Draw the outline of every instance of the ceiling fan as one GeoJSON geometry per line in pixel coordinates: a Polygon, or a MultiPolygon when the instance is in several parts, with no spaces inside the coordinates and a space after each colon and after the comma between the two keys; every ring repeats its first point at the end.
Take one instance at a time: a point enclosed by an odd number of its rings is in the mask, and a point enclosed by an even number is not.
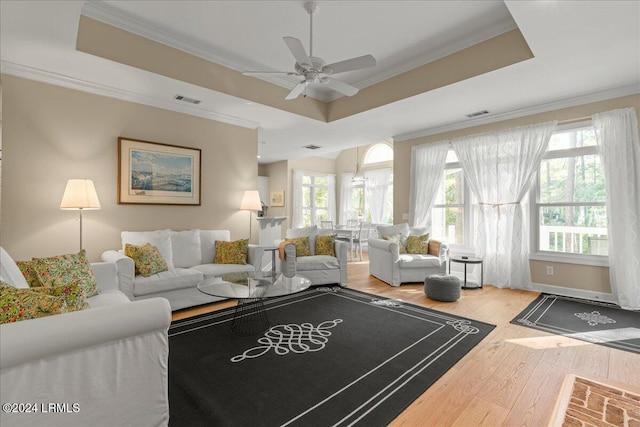
{"type": "Polygon", "coordinates": [[[296,60],[293,72],[279,71],[249,71],[242,74],[247,75],[276,74],[283,74],[304,77],[284,99],[291,100],[297,98],[309,85],[319,83],[335,91],[348,96],[353,96],[358,92],[358,88],[336,79],[330,76],[340,73],[372,67],[376,65],[376,59],[371,55],[366,55],[345,60],[327,65],[322,58],[313,56],[313,15],[318,9],[318,5],[314,2],[307,2],[304,6],[310,17],[310,43],[308,56],[301,41],[293,37],[283,37],[285,43],[296,60]]]}

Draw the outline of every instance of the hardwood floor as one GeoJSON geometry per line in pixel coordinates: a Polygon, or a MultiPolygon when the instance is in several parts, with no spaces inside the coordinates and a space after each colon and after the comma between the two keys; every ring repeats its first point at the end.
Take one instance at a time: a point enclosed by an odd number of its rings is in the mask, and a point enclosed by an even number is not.
{"type": "MultiPolygon", "coordinates": [[[[348,263],[348,287],[497,325],[492,332],[393,421],[390,426],[546,426],[554,408],[565,374],[576,374],[604,381],[635,385],[640,384],[640,355],[542,332],[508,323],[536,297],[538,293],[485,286],[483,290],[463,290],[460,300],[451,303],[435,302],[424,295],[422,284],[408,284],[397,287],[392,287],[368,275],[368,261],[348,263]]],[[[174,320],[235,305],[235,301],[225,301],[204,306],[173,313],[174,320]]]]}

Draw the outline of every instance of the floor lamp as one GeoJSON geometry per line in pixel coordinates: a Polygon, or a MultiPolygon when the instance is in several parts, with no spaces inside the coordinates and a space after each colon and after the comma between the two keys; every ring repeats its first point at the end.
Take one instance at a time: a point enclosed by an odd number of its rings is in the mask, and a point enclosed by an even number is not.
{"type": "Polygon", "coordinates": [[[67,183],[63,197],[60,205],[60,209],[65,210],[79,210],[80,226],[80,235],[79,239],[80,243],[80,252],[83,248],[82,237],[82,214],[83,210],[95,210],[100,209],[100,205],[95,188],[92,180],[84,179],[70,179],[67,183]]]}
{"type": "Polygon", "coordinates": [[[251,242],[251,229],[252,231],[251,222],[251,211],[258,211],[262,210],[262,206],[259,193],[257,190],[246,190],[243,197],[240,208],[242,210],[249,210],[249,221],[250,229],[249,238],[249,242],[251,242]]]}

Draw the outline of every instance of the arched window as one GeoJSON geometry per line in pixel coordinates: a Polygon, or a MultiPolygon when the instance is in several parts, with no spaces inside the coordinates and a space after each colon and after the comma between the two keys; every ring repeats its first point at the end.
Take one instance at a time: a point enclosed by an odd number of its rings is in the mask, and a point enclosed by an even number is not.
{"type": "Polygon", "coordinates": [[[363,163],[364,165],[370,164],[384,162],[393,160],[393,150],[389,144],[383,143],[377,143],[370,148],[365,155],[363,163]]]}

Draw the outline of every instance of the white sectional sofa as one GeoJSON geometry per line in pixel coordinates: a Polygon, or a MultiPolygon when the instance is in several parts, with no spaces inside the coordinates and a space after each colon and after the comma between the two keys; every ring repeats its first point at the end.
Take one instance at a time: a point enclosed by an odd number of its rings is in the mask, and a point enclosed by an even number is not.
{"type": "Polygon", "coordinates": [[[159,297],[167,298],[173,311],[180,309],[222,300],[225,298],[207,295],[197,290],[197,284],[208,278],[230,273],[260,270],[264,247],[249,244],[247,264],[215,264],[215,241],[230,241],[230,230],[205,230],[197,229],[182,231],[165,230],[133,232],[125,231],[121,233],[122,241],[122,250],[106,250],[102,255],[102,260],[116,263],[120,290],[131,300],[138,300],[159,297]],[[148,243],[155,245],[167,263],[169,270],[146,277],[136,275],[134,261],[125,255],[123,250],[126,243],[141,245],[148,243]]]}
{"type": "MultiPolygon", "coordinates": [[[[43,426],[48,425],[87,426],[144,425],[167,426],[169,418],[168,387],[168,330],[171,320],[171,311],[168,302],[161,298],[132,302],[118,289],[115,264],[103,262],[90,264],[101,293],[88,299],[89,309],[0,325],[0,394],[3,404],[22,403],[22,411],[1,411],[0,426],[43,426]],[[24,412],[27,405],[37,404],[37,412],[24,412]],[[59,405],[51,408],[49,404],[59,405]]],[[[14,287],[28,287],[25,281],[19,284],[19,270],[11,258],[0,247],[3,281],[14,287]],[[5,274],[12,267],[16,275],[5,274]]]]}

